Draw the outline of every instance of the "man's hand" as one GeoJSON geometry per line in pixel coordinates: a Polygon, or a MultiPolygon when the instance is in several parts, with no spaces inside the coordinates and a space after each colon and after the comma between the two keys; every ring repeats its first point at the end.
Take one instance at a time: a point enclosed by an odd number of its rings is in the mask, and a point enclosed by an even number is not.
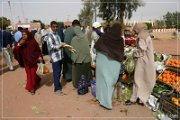
{"type": "Polygon", "coordinates": [[[71,48],[73,47],[65,43],[61,43],[63,48],[71,48]]]}
{"type": "Polygon", "coordinates": [[[73,52],[71,53],[76,53],[76,50],[73,48],[69,48],[69,51],[73,52]]]}
{"type": "Polygon", "coordinates": [[[10,44],[9,43],[6,47],[6,48],[10,48],[10,44]]]}

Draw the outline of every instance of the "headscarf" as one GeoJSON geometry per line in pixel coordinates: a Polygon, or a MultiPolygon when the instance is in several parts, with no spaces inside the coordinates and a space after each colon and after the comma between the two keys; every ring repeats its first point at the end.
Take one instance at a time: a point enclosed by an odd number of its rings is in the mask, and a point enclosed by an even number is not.
{"type": "Polygon", "coordinates": [[[135,31],[138,35],[139,38],[144,39],[146,39],[149,35],[150,37],[148,30],[147,29],[147,25],[143,23],[139,23],[135,24],[135,26],[133,27],[133,31],[135,31]]]}
{"type": "Polygon", "coordinates": [[[71,56],[72,61],[75,63],[87,63],[91,61],[90,50],[87,36],[84,34],[79,26],[75,26],[74,29],[75,35],[77,36],[73,37],[73,38],[71,42],[72,47],[73,46],[76,51],[76,53],[72,53],[71,56]]]}
{"type": "Polygon", "coordinates": [[[20,65],[23,65],[24,64],[30,67],[31,67],[37,64],[38,60],[38,58],[41,56],[42,57],[41,51],[38,44],[31,33],[27,30],[23,30],[25,31],[22,31],[23,34],[23,32],[27,34],[28,37],[24,44],[21,46],[20,47],[18,46],[15,47],[14,52],[15,57],[18,61],[20,65]]]}
{"type": "Polygon", "coordinates": [[[64,35],[63,30],[63,26],[59,26],[58,28],[58,32],[57,30],[59,36],[60,36],[62,42],[64,42],[64,35]]]}
{"type": "Polygon", "coordinates": [[[121,25],[119,23],[115,23],[109,30],[110,31],[108,31],[102,35],[96,43],[95,46],[96,50],[107,53],[109,57],[111,57],[113,59],[121,62],[124,58],[124,49],[123,38],[121,36],[121,25]]]}

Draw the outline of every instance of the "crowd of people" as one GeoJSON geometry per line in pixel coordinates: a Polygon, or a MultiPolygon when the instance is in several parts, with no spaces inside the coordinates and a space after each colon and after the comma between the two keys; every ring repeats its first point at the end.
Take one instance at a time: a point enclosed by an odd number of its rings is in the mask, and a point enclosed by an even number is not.
{"type": "MultiPolygon", "coordinates": [[[[57,95],[61,95],[63,88],[60,81],[61,75],[65,82],[72,82],[74,88],[78,88],[78,82],[84,74],[87,84],[90,85],[90,80],[95,78],[96,84],[96,98],[101,106],[107,109],[112,109],[112,99],[114,87],[118,80],[120,75],[119,75],[122,70],[122,63],[125,58],[124,55],[124,40],[122,36],[122,28],[120,23],[115,23],[103,32],[102,27],[99,22],[94,22],[91,27],[88,25],[84,32],[81,28],[81,24],[78,20],[74,20],[71,26],[66,29],[63,29],[63,26],[58,26],[58,24],[55,20],[50,23],[50,31],[42,30],[38,30],[34,35],[26,29],[19,27],[17,31],[13,35],[9,32],[3,26],[0,32],[0,43],[1,51],[10,70],[14,70],[13,65],[13,56],[18,62],[20,66],[25,68],[25,72],[27,77],[26,89],[33,95],[34,95],[39,85],[40,85],[41,79],[36,73],[38,65],[37,64],[44,61],[43,56],[48,54],[52,65],[54,84],[54,93],[57,95]],[[96,65],[95,71],[92,71],[92,66],[96,65]]],[[[147,26],[142,23],[137,23],[132,30],[138,37],[136,45],[136,49],[133,55],[134,59],[136,59],[136,63],[134,76],[133,93],[130,100],[125,101],[125,105],[131,105],[137,103],[143,105],[145,105],[150,95],[155,84],[155,75],[154,58],[153,53],[154,51],[151,38],[147,30],[147,26]]]]}

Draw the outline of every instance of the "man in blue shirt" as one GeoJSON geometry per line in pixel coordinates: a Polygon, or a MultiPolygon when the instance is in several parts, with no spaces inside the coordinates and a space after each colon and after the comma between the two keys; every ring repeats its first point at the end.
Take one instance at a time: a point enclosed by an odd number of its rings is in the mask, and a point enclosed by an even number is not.
{"type": "Polygon", "coordinates": [[[58,26],[57,22],[53,21],[49,24],[51,25],[51,30],[49,34],[48,33],[47,47],[48,45],[49,54],[51,59],[53,72],[54,84],[54,90],[55,94],[60,95],[62,87],[59,81],[60,81],[61,71],[62,65],[63,53],[62,48],[63,50],[63,44],[60,37],[57,32],[58,26]]]}
{"type": "Polygon", "coordinates": [[[23,28],[22,27],[18,27],[18,31],[14,34],[15,42],[15,44],[18,43],[18,42],[22,36],[22,32],[23,28]]]}
{"type": "Polygon", "coordinates": [[[6,30],[5,31],[6,27],[4,25],[2,32],[1,30],[2,34],[1,32],[2,35],[1,40],[2,38],[1,42],[2,48],[3,56],[7,65],[8,65],[10,71],[13,71],[14,69],[13,65],[13,61],[11,60],[13,60],[12,45],[14,41],[14,40],[10,32],[6,30]]]}

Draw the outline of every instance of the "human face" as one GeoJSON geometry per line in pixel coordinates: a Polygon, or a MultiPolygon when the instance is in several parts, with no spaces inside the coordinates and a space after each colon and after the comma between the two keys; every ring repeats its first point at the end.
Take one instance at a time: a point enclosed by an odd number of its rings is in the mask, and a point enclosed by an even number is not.
{"type": "Polygon", "coordinates": [[[52,24],[51,28],[53,32],[57,32],[58,28],[58,25],[56,24],[52,24]]]}
{"type": "Polygon", "coordinates": [[[27,40],[28,39],[28,35],[24,32],[22,34],[22,38],[23,40],[27,40]]]}

